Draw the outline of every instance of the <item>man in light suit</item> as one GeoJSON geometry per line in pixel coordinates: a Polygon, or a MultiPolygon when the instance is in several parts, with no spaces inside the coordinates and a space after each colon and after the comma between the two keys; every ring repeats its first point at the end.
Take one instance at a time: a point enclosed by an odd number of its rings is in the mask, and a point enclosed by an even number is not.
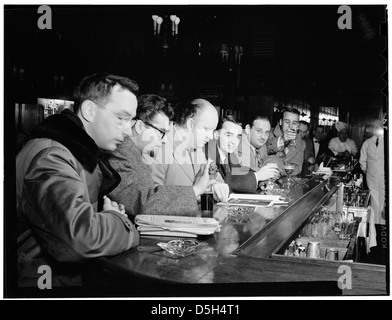
{"type": "Polygon", "coordinates": [[[255,171],[246,166],[242,166],[237,155],[237,149],[240,143],[242,136],[242,124],[236,120],[235,116],[229,115],[228,116],[221,118],[215,132],[215,140],[211,140],[208,144],[208,158],[212,159],[217,165],[220,173],[225,181],[234,192],[255,193],[258,187],[258,182],[264,180],[275,178],[276,179],[279,175],[279,168],[272,166],[263,166],[255,171]]]}
{"type": "Polygon", "coordinates": [[[384,134],[383,121],[378,119],[373,121],[373,135],[370,139],[365,140],[360,150],[360,155],[359,162],[361,168],[366,175],[366,179],[367,185],[370,191],[370,205],[374,211],[374,219],[376,224],[385,224],[386,215],[385,214],[385,170],[384,163],[385,159],[384,144],[384,134]]]}
{"type": "MultiPolygon", "coordinates": [[[[207,163],[206,156],[203,150],[205,144],[213,138],[213,134],[218,122],[218,114],[215,108],[211,103],[204,99],[196,99],[182,106],[175,117],[175,123],[164,144],[154,151],[154,162],[150,164],[153,180],[156,185],[169,185],[192,186],[202,166],[207,163]]],[[[212,185],[212,189],[214,197],[217,201],[227,201],[229,194],[229,188],[218,172],[216,179],[212,185]]]]}
{"type": "Polygon", "coordinates": [[[138,98],[137,114],[128,133],[129,135],[119,147],[110,156],[109,160],[112,166],[121,175],[121,183],[110,195],[111,199],[121,202],[125,207],[126,214],[133,218],[138,214],[190,215],[196,215],[198,208],[197,197],[204,192],[209,183],[208,166],[203,169],[204,175],[198,176],[190,186],[161,186],[155,187],[152,179],[150,170],[145,162],[151,162],[149,154],[154,148],[161,145],[169,131],[169,122],[173,115],[173,109],[165,99],[157,95],[151,94],[145,94],[138,98]]]}

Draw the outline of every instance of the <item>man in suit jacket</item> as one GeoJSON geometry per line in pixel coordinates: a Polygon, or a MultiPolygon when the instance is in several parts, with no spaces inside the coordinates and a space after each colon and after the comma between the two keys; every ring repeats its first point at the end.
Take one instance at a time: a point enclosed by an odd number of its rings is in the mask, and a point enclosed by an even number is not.
{"type": "MultiPolygon", "coordinates": [[[[165,144],[154,150],[153,162],[149,164],[155,185],[169,185],[192,186],[201,169],[208,163],[203,149],[205,144],[213,138],[213,134],[218,122],[218,114],[215,108],[211,103],[204,99],[196,99],[182,106],[175,116],[175,123],[169,133],[165,144]]],[[[213,180],[212,189],[216,200],[224,202],[228,200],[229,192],[229,188],[218,172],[215,182],[213,180]]]]}
{"type": "Polygon", "coordinates": [[[206,190],[209,181],[208,168],[204,170],[204,176],[197,177],[192,185],[186,187],[180,186],[155,186],[152,179],[150,170],[145,162],[152,162],[148,154],[157,146],[161,145],[164,140],[169,128],[169,122],[173,115],[173,110],[163,97],[152,94],[139,96],[137,113],[128,136],[118,149],[111,153],[109,160],[112,166],[121,175],[121,184],[110,194],[111,198],[122,203],[128,216],[133,217],[138,214],[190,215],[195,215],[198,209],[197,197],[206,190]]]}
{"type": "Polygon", "coordinates": [[[303,120],[299,122],[298,133],[299,138],[303,140],[304,141],[306,145],[304,153],[304,160],[302,172],[305,173],[310,173],[314,171],[315,169],[315,164],[316,162],[314,154],[314,147],[312,141],[309,137],[309,123],[303,120]]]}
{"type": "Polygon", "coordinates": [[[229,115],[221,119],[218,124],[217,129],[215,132],[215,140],[211,140],[208,144],[208,157],[214,161],[215,161],[223,178],[232,190],[236,192],[255,193],[258,187],[258,181],[262,180],[266,180],[270,178],[277,178],[279,174],[279,171],[277,167],[269,166],[265,166],[262,168],[257,167],[257,172],[245,166],[242,166],[237,155],[237,149],[240,143],[242,136],[242,124],[238,122],[234,116],[229,115]]]}
{"type": "Polygon", "coordinates": [[[279,157],[281,157],[285,165],[290,164],[294,166],[294,170],[293,175],[297,175],[301,173],[304,160],[304,153],[306,146],[305,142],[297,136],[297,131],[299,123],[300,112],[294,108],[285,108],[282,112],[282,117],[278,124],[270,135],[268,143],[268,150],[270,154],[275,154],[279,157]]]}
{"type": "Polygon", "coordinates": [[[324,137],[324,130],[323,126],[319,125],[317,125],[313,131],[313,137],[311,138],[312,146],[313,153],[317,163],[319,164],[323,161],[322,160],[327,153],[328,149],[328,145],[325,138],[324,137]]]}

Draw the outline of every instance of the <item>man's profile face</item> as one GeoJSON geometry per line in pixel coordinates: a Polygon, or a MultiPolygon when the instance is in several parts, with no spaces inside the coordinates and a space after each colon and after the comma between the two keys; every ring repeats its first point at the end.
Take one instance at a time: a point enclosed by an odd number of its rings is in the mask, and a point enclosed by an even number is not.
{"type": "Polygon", "coordinates": [[[240,142],[242,135],[242,128],[241,126],[230,121],[225,121],[223,124],[221,129],[219,130],[218,145],[221,150],[226,153],[232,153],[238,146],[240,142]]]}
{"type": "Polygon", "coordinates": [[[270,122],[266,120],[262,119],[256,119],[258,120],[254,120],[252,127],[249,134],[249,139],[250,143],[254,148],[258,149],[264,145],[267,141],[270,133],[271,127],[270,122]]]}
{"type": "Polygon", "coordinates": [[[213,133],[217,126],[218,122],[218,115],[214,107],[205,107],[196,114],[193,120],[193,127],[192,132],[193,138],[189,141],[192,145],[188,147],[195,148],[203,148],[205,144],[209,141],[213,139],[213,133]]]}
{"type": "Polygon", "coordinates": [[[121,144],[127,134],[126,133],[131,125],[131,119],[135,118],[137,107],[137,98],[133,93],[126,89],[123,89],[120,85],[115,85],[110,94],[105,102],[101,103],[102,107],[96,105],[95,110],[95,116],[93,121],[90,126],[90,135],[100,149],[111,151],[115,150],[119,144],[121,144]],[[124,118],[128,120],[124,122],[124,118]]]}
{"type": "Polygon", "coordinates": [[[145,127],[141,133],[142,153],[149,153],[166,141],[167,135],[170,128],[170,121],[168,117],[163,113],[159,111],[152,119],[150,123],[144,123],[143,127],[145,127]]]}

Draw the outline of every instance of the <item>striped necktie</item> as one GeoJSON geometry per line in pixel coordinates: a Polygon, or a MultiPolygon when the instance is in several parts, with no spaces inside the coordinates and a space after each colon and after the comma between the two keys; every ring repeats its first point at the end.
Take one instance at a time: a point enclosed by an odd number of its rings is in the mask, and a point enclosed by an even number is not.
{"type": "Polygon", "coordinates": [[[256,157],[255,156],[256,163],[259,168],[262,167],[262,161],[261,156],[260,149],[255,149],[255,153],[256,157]]]}

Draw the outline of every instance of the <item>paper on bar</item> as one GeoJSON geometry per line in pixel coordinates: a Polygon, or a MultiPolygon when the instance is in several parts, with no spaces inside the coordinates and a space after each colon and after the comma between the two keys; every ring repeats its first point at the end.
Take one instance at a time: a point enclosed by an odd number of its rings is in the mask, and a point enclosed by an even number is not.
{"type": "Polygon", "coordinates": [[[206,227],[215,228],[219,227],[219,222],[212,218],[199,217],[179,216],[157,215],[137,215],[135,218],[135,223],[140,226],[155,226],[169,228],[202,228],[206,227]]]}

